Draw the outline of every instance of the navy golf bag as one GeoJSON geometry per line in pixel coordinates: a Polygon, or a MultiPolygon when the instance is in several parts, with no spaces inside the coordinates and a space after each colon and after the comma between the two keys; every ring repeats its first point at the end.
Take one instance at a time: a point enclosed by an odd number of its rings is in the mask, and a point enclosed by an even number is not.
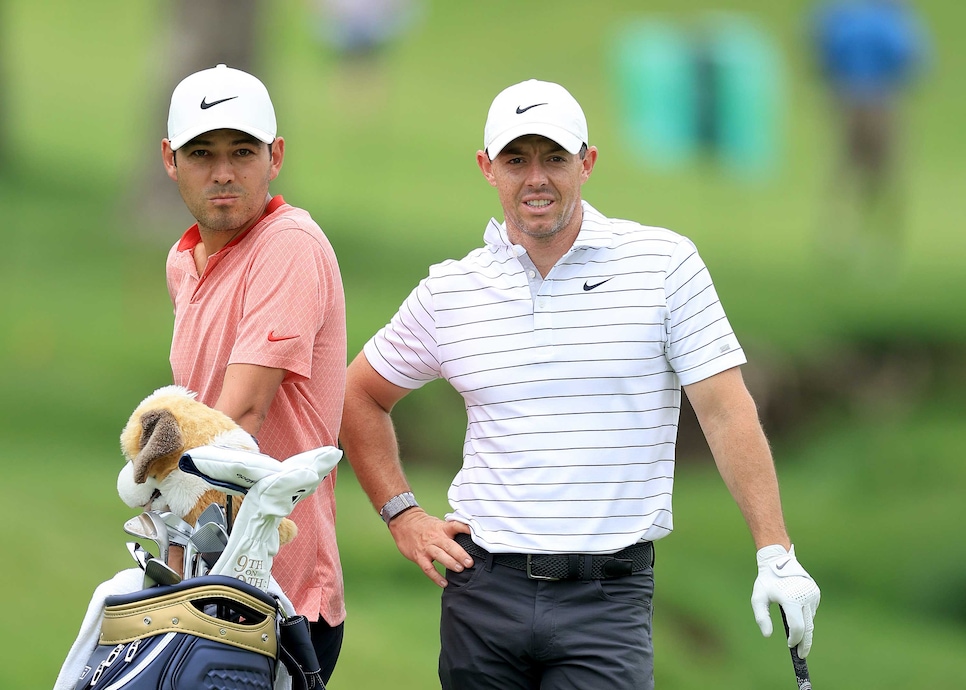
{"type": "Polygon", "coordinates": [[[292,690],[324,690],[306,620],[300,616],[286,618],[271,595],[240,580],[218,575],[192,578],[175,585],[154,587],[128,594],[106,598],[98,644],[75,685],[75,690],[273,690],[280,661],[292,677],[292,690]]]}

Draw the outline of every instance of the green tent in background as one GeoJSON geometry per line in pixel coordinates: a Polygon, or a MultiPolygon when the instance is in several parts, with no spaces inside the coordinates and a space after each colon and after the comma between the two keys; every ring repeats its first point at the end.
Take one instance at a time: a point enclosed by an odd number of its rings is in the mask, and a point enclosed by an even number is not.
{"type": "Polygon", "coordinates": [[[674,24],[658,20],[641,19],[621,26],[616,33],[612,60],[613,76],[623,137],[644,166],[660,170],[671,169],[686,163],[693,157],[696,144],[697,115],[696,68],[687,36],[674,24]]]}
{"type": "Polygon", "coordinates": [[[611,63],[619,116],[625,137],[643,166],[661,171],[691,164],[704,153],[729,173],[744,177],[759,177],[773,170],[778,160],[782,95],[780,54],[764,30],[740,15],[713,13],[692,28],[657,19],[642,19],[620,26],[616,32],[611,63]]]}

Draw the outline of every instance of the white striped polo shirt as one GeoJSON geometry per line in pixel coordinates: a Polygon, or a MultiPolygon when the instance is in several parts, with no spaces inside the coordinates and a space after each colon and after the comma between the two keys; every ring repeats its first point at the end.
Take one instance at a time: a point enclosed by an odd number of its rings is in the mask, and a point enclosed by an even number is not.
{"type": "Polygon", "coordinates": [[[505,226],[491,219],[484,236],[485,245],[463,258],[434,265],[389,322],[363,348],[368,361],[386,380],[411,390],[443,377],[463,396],[468,420],[461,467],[448,492],[452,518],[469,524],[478,543],[492,552],[559,553],[610,553],[640,540],[658,540],[672,530],[671,496],[681,387],[744,363],[745,357],[722,308],[707,269],[691,240],[668,230],[607,218],[583,201],[583,223],[572,248],[531,291],[530,263],[521,246],[509,244],[505,226]]]}

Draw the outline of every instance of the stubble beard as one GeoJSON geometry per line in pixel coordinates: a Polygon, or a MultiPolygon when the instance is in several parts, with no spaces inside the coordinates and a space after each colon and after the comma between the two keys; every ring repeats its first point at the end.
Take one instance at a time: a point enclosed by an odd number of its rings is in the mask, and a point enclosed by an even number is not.
{"type": "MultiPolygon", "coordinates": [[[[211,233],[224,234],[234,234],[251,222],[245,201],[248,200],[244,190],[226,187],[206,190],[204,195],[191,210],[200,228],[211,233]],[[208,198],[219,193],[229,193],[239,195],[236,204],[240,202],[241,206],[232,205],[232,207],[210,207],[208,198]]],[[[184,199],[187,190],[181,190],[184,199]]]]}
{"type": "Polygon", "coordinates": [[[568,211],[566,210],[553,221],[549,227],[541,229],[542,223],[530,223],[524,220],[521,214],[517,214],[517,217],[513,219],[515,228],[521,234],[532,239],[542,241],[550,240],[559,234],[568,227],[574,216],[575,209],[572,208],[568,211]]]}
{"type": "Polygon", "coordinates": [[[231,212],[226,209],[224,213],[216,213],[207,212],[199,213],[198,224],[213,233],[224,233],[228,234],[237,232],[242,224],[246,224],[248,220],[239,218],[240,214],[236,214],[231,212]]]}

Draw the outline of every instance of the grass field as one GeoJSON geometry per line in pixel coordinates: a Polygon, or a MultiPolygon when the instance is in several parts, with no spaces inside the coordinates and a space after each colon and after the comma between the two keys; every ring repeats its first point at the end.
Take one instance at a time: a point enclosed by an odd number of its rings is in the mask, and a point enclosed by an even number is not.
{"type": "MultiPolygon", "coordinates": [[[[431,263],[476,247],[487,219],[498,212],[495,196],[474,167],[486,108],[499,88],[532,76],[564,82],[584,104],[601,158],[584,195],[606,214],[674,228],[697,241],[748,355],[819,368],[862,344],[899,342],[966,353],[964,234],[966,171],[966,94],[960,86],[966,55],[958,35],[966,9],[947,0],[920,1],[935,37],[935,65],[908,105],[910,223],[907,249],[897,266],[861,276],[847,255],[834,264],[815,251],[817,207],[832,146],[824,100],[810,75],[801,27],[808,2],[732,1],[726,9],[752,12],[780,44],[787,81],[782,164],[770,178],[749,185],[703,165],[659,175],[623,144],[616,116],[607,49],[617,28],[640,13],[640,2],[429,3],[424,23],[392,52],[385,109],[365,109],[331,87],[333,65],[312,40],[302,0],[265,1],[261,53],[287,144],[286,164],[275,190],[313,213],[331,238],[344,268],[352,354],[384,322],[431,263]]],[[[121,524],[131,513],[115,496],[119,432],[139,400],[169,379],[170,306],[163,285],[163,254],[182,227],[157,226],[117,206],[139,166],[156,159],[162,133],[151,128],[156,69],[164,40],[162,4],[99,0],[86,2],[7,0],[0,4],[0,58],[7,167],[0,175],[0,207],[7,221],[0,261],[0,456],[6,591],[25,606],[0,631],[0,687],[32,690],[51,686],[95,585],[129,564],[121,524]]],[[[966,406],[964,366],[936,371],[927,390],[887,392],[861,406],[824,406],[775,442],[789,524],[802,560],[824,589],[810,668],[819,688],[966,688],[960,657],[966,641],[966,551],[960,545],[966,406]]],[[[664,690],[791,687],[791,666],[780,638],[761,640],[748,603],[754,572],[753,552],[741,519],[707,458],[695,457],[679,471],[674,536],[659,544],[655,617],[658,685],[664,690]]],[[[331,690],[436,687],[438,591],[401,557],[345,466],[337,490],[349,613],[346,642],[331,690]],[[405,635],[386,631],[389,621],[406,621],[405,635]]],[[[413,481],[421,500],[439,513],[460,441],[460,412],[440,386],[432,386],[400,405],[406,425],[428,417],[441,421],[413,443],[413,481]]],[[[647,12],[685,23],[719,2],[653,0],[647,12]]]]}

